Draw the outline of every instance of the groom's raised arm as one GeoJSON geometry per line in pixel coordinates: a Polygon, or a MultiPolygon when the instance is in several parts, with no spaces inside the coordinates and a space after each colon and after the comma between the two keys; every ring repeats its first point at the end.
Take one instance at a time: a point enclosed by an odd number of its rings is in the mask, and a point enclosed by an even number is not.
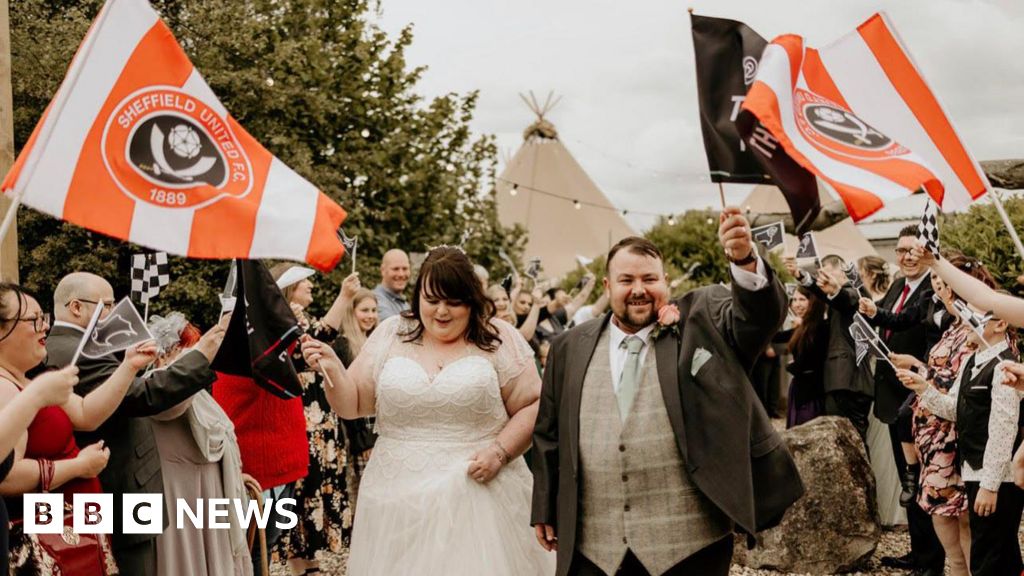
{"type": "Polygon", "coordinates": [[[724,299],[716,308],[715,322],[748,370],[752,367],[758,356],[762,353],[781,326],[785,318],[787,298],[784,287],[777,278],[773,269],[759,258],[757,268],[757,279],[750,277],[755,274],[732,265],[731,298],[724,299]]]}
{"type": "Polygon", "coordinates": [[[559,481],[559,438],[558,419],[561,385],[564,374],[565,350],[567,346],[567,333],[563,333],[552,341],[543,378],[538,411],[533,435],[532,458],[534,480],[531,519],[531,525],[545,524],[555,527],[557,523],[557,501],[559,481]]]}

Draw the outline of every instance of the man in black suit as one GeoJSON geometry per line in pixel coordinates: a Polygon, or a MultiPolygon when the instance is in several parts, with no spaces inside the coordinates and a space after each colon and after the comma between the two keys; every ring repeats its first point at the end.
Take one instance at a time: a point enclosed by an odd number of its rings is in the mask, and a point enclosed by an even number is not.
{"type": "MultiPolygon", "coordinates": [[[[185,353],[167,368],[134,380],[116,412],[95,432],[76,432],[77,443],[84,446],[102,439],[110,450],[109,463],[99,477],[105,493],[113,493],[115,530],[112,541],[114,554],[122,574],[141,575],[156,574],[156,534],[124,534],[121,525],[121,498],[124,493],[163,493],[163,485],[159,455],[148,416],[160,413],[178,404],[213,382],[216,378],[209,366],[223,338],[224,330],[219,325],[206,333],[193,350],[185,353]]],[[[59,368],[68,365],[97,306],[102,306],[101,319],[114,307],[113,289],[107,281],[93,274],[77,272],[64,277],[54,291],[54,325],[47,339],[47,367],[59,368]]],[[[96,360],[81,358],[78,362],[80,380],[74,391],[84,396],[106,380],[117,368],[120,362],[113,354],[96,360]]],[[[168,515],[164,513],[165,529],[168,515]]]]}
{"type": "Polygon", "coordinates": [[[736,207],[725,210],[718,234],[733,263],[731,289],[717,284],[695,290],[674,301],[679,317],[658,316],[670,302],[661,255],[651,242],[640,238],[623,239],[610,251],[605,285],[613,312],[573,328],[552,340],[534,433],[534,488],[532,520],[542,547],[558,550],[557,576],[610,573],[726,575],[732,556],[732,529],[754,533],[777,524],[789,506],[804,493],[792,456],[772,426],[749,381],[747,373],[783,320],[786,302],[785,290],[752,247],[749,225],[736,207]]]}
{"type": "Polygon", "coordinates": [[[847,279],[843,268],[845,261],[838,255],[828,255],[821,259],[822,266],[817,278],[812,278],[810,274],[796,267],[795,259],[789,259],[786,264],[790,272],[802,285],[829,305],[829,342],[824,371],[825,413],[831,416],[840,416],[848,419],[866,443],[866,439],[874,389],[874,383],[869,364],[865,362],[857,365],[855,346],[849,328],[858,309],[860,294],[847,279]]]}
{"type": "MultiPolygon", "coordinates": [[[[893,353],[910,355],[926,363],[930,347],[937,341],[935,326],[927,317],[934,292],[931,286],[928,270],[909,255],[917,240],[918,230],[916,225],[908,225],[900,231],[896,252],[897,260],[902,276],[893,283],[875,312],[873,305],[865,302],[863,311],[870,321],[879,327],[882,340],[893,353]]],[[[912,415],[908,399],[913,393],[900,383],[892,369],[887,363],[877,362],[875,373],[875,416],[889,426],[894,458],[905,488],[917,488],[920,463],[908,463],[901,443],[913,443],[911,428],[912,415]]],[[[907,510],[909,529],[911,540],[911,553],[901,558],[882,558],[883,564],[900,568],[913,568],[926,575],[942,575],[944,567],[945,555],[930,518],[914,501],[910,501],[907,510]]]]}

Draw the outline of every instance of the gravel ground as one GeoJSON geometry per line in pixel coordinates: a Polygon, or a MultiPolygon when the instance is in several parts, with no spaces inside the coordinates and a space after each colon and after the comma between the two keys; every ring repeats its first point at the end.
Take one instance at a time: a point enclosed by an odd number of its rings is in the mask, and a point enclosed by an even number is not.
{"type": "MultiPolygon", "coordinates": [[[[852,573],[856,575],[895,574],[908,574],[904,571],[882,568],[879,563],[879,557],[889,555],[901,556],[909,551],[909,538],[905,529],[884,530],[878,547],[869,567],[865,571],[852,573]]],[[[347,554],[320,554],[321,570],[324,575],[336,575],[340,576],[345,574],[344,567],[347,554]]],[[[768,570],[756,570],[733,565],[729,576],[780,576],[786,573],[768,570]]],[[[272,576],[291,576],[287,568],[281,565],[274,565],[272,569],[272,576]]],[[[792,574],[788,576],[796,576],[792,574]]]]}

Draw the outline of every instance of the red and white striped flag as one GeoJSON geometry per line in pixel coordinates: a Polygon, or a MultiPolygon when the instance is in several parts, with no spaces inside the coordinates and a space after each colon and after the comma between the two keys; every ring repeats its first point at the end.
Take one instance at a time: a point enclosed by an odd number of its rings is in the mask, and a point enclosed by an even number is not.
{"type": "Polygon", "coordinates": [[[145,0],[107,0],[82,43],[59,90],[2,184],[5,194],[13,190],[24,204],[77,225],[157,250],[198,258],[279,258],[304,261],[321,270],[332,270],[344,252],[336,233],[346,211],[262,147],[230,115],[189,60],[165,24],[145,0]]]}
{"type": "Polygon", "coordinates": [[[884,14],[879,13],[839,40],[819,50],[806,46],[798,35],[778,36],[764,51],[754,83],[742,107],[755,115],[783,145],[788,153],[803,166],[832,185],[840,195],[854,220],[859,220],[879,210],[887,200],[906,196],[922,188],[946,211],[963,207],[986,193],[989,184],[977,163],[972,158],[884,14]]]}

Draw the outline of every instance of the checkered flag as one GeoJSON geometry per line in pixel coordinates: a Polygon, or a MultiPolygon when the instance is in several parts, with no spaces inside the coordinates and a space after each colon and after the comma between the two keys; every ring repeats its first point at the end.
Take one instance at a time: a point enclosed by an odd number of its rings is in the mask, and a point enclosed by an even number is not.
{"type": "Polygon", "coordinates": [[[168,257],[167,252],[156,252],[154,253],[136,254],[132,256],[131,285],[131,298],[143,304],[148,304],[149,300],[157,295],[163,287],[170,283],[168,257]]]}
{"type": "Polygon", "coordinates": [[[918,227],[918,237],[933,254],[936,258],[940,257],[939,243],[938,216],[938,206],[929,199],[926,204],[924,213],[918,227]]]}

